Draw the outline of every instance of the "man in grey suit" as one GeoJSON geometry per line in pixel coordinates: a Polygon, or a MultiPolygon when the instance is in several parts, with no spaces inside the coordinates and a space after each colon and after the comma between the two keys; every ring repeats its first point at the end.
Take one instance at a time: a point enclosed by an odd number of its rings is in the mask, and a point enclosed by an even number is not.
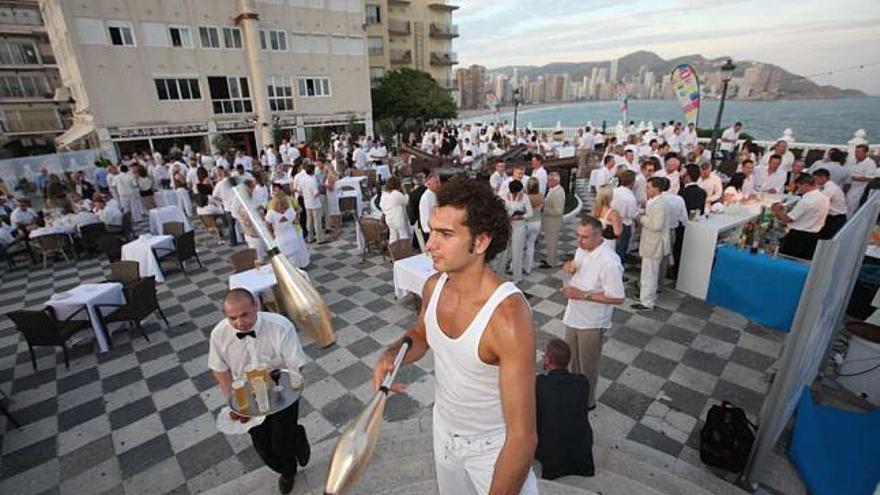
{"type": "Polygon", "coordinates": [[[556,172],[551,172],[548,176],[548,191],[545,199],[543,213],[542,228],[544,236],[545,248],[545,259],[541,261],[541,268],[554,268],[558,266],[556,252],[559,238],[562,226],[565,203],[565,192],[560,183],[560,175],[556,172]]]}

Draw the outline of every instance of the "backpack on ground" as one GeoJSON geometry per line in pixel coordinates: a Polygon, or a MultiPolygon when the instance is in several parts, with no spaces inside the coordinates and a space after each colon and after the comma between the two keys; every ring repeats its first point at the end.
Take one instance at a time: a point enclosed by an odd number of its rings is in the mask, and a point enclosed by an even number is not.
{"type": "Polygon", "coordinates": [[[707,414],[704,426],[701,431],[700,446],[700,457],[702,462],[707,465],[737,473],[743,470],[748,459],[755,437],[755,427],[747,418],[746,414],[742,408],[736,407],[726,401],[722,401],[721,405],[715,405],[710,408],[707,414]]]}

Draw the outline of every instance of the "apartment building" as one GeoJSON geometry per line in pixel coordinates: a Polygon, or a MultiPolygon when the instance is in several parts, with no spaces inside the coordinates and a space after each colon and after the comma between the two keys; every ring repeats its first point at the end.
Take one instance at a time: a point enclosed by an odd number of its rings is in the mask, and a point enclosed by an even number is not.
{"type": "Polygon", "coordinates": [[[313,128],[346,126],[352,119],[372,130],[363,0],[91,0],[87,1],[41,0],[43,18],[57,59],[63,84],[75,103],[72,127],[56,140],[61,148],[94,147],[111,148],[122,154],[138,150],[166,151],[172,147],[190,145],[194,150],[209,151],[216,134],[227,134],[237,146],[254,153],[273,140],[273,128],[302,141],[313,128]]]}
{"type": "Polygon", "coordinates": [[[430,73],[441,87],[452,90],[455,85],[452,69],[458,62],[456,53],[452,51],[452,40],[459,36],[458,27],[452,23],[452,13],[459,7],[440,0],[365,0],[365,22],[367,29],[370,79],[373,84],[381,78],[386,71],[402,67],[414,68],[430,73]]]}
{"type": "Polygon", "coordinates": [[[7,1],[0,1],[0,133],[3,156],[18,156],[50,152],[54,151],[54,138],[64,132],[69,123],[69,103],[55,100],[55,89],[61,86],[61,80],[37,1],[29,0],[7,1]]]}

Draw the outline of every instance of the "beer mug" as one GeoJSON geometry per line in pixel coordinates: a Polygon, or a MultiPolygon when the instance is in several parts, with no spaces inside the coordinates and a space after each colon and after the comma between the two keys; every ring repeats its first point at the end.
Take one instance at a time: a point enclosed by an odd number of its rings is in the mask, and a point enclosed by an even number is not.
{"type": "Polygon", "coordinates": [[[268,387],[266,381],[261,378],[263,377],[255,377],[250,383],[254,391],[257,407],[261,413],[265,413],[270,409],[269,400],[268,387]]]}
{"type": "Polygon", "coordinates": [[[244,412],[248,410],[249,406],[247,382],[242,379],[233,381],[232,387],[235,409],[238,411],[244,412]]]}

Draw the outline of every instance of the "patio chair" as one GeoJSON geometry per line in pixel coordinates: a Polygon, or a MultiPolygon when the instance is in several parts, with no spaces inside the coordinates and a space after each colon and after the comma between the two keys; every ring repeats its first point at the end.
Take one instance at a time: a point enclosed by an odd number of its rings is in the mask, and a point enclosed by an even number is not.
{"type": "Polygon", "coordinates": [[[119,261],[121,257],[122,242],[119,237],[111,235],[103,235],[97,239],[96,244],[99,250],[106,255],[108,259],[111,263],[119,261]]]}
{"type": "Polygon", "coordinates": [[[357,216],[357,198],[353,196],[344,196],[343,194],[347,192],[353,192],[357,190],[351,186],[345,186],[339,189],[339,204],[340,214],[343,218],[346,214],[350,215],[355,220],[357,216]]]}
{"type": "Polygon", "coordinates": [[[238,251],[232,254],[229,259],[233,267],[235,273],[240,273],[254,268],[257,257],[257,251],[253,248],[247,248],[238,251]]]}
{"type": "Polygon", "coordinates": [[[171,249],[158,247],[153,249],[160,266],[163,261],[170,260],[176,261],[181,271],[186,274],[184,262],[194,258],[198,263],[200,268],[203,268],[195,247],[195,235],[194,231],[189,231],[174,239],[175,248],[171,249]]]}
{"type": "Polygon", "coordinates": [[[393,242],[388,245],[388,250],[392,261],[397,261],[409,257],[413,255],[412,241],[408,238],[402,238],[393,242]]]}
{"type": "Polygon", "coordinates": [[[30,248],[29,243],[22,240],[18,240],[8,245],[0,244],[0,260],[6,260],[9,270],[16,270],[15,257],[21,255],[25,255],[36,265],[36,260],[30,248]]]}
{"type": "Polygon", "coordinates": [[[213,232],[217,234],[219,240],[223,241],[223,234],[217,221],[218,215],[199,215],[200,220],[207,231],[213,232]]]}
{"type": "Polygon", "coordinates": [[[124,285],[128,285],[140,280],[139,263],[136,261],[118,261],[110,263],[110,276],[108,280],[122,283],[124,285]]]}
{"type": "Polygon", "coordinates": [[[162,224],[163,234],[172,236],[176,239],[185,233],[183,222],[174,222],[167,222],[162,224]]]}
{"type": "Polygon", "coordinates": [[[106,230],[105,225],[99,222],[99,223],[90,224],[81,226],[79,230],[81,242],[87,253],[93,254],[100,252],[97,242],[100,237],[105,234],[106,230]]]}
{"type": "Polygon", "coordinates": [[[69,368],[69,357],[66,342],[75,334],[82,330],[91,327],[91,322],[87,319],[81,320],[73,318],[88,308],[83,306],[63,320],[59,322],[52,307],[47,307],[41,310],[17,310],[6,314],[13,321],[16,327],[24,336],[27,343],[34,371],[37,371],[36,357],[33,348],[43,346],[58,346],[62,347],[66,368],[69,368]]]}
{"type": "Polygon", "coordinates": [[[156,292],[155,277],[150,276],[142,278],[137,282],[125,288],[126,304],[107,304],[95,305],[96,309],[117,308],[111,312],[101,316],[106,326],[112,323],[123,322],[129,322],[140,332],[146,341],[150,341],[140,322],[155,312],[159,313],[167,328],[169,324],[159,304],[156,292]]]}
{"type": "Polygon", "coordinates": [[[383,229],[384,225],[382,221],[374,218],[366,217],[361,217],[357,219],[362,231],[364,240],[364,245],[362,253],[362,261],[366,261],[366,256],[368,252],[377,252],[382,255],[383,263],[385,260],[385,254],[387,247],[387,228],[383,229]]]}
{"type": "Polygon", "coordinates": [[[46,234],[34,238],[30,240],[37,248],[42,257],[43,265],[44,270],[47,266],[47,261],[50,256],[53,257],[60,254],[66,261],[70,261],[65,248],[70,245],[67,234],[46,234]]]}
{"type": "Polygon", "coordinates": [[[115,226],[109,225],[105,226],[106,233],[112,235],[120,237],[124,241],[129,241],[135,238],[131,211],[123,213],[121,226],[115,226]]]}

